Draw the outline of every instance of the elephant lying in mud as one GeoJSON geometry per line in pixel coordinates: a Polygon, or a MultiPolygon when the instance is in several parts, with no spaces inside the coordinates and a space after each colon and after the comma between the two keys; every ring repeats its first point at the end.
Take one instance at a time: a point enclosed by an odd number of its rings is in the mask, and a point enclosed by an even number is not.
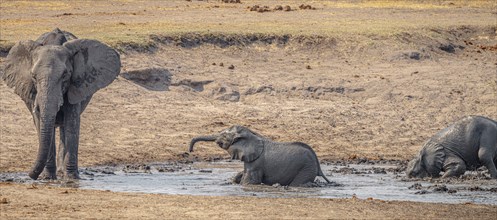
{"type": "Polygon", "coordinates": [[[418,157],[409,162],[406,172],[408,177],[414,177],[418,178],[429,177],[439,177],[441,170],[445,172],[442,177],[460,176],[468,169],[475,169],[483,165],[487,167],[492,178],[497,179],[497,171],[496,167],[497,161],[497,122],[491,119],[480,116],[469,116],[453,124],[439,132],[426,142],[420,152],[418,157]]]}
{"type": "Polygon", "coordinates": [[[59,155],[57,162],[59,169],[65,177],[79,179],[78,168],[78,151],[80,124],[80,114],[84,111],[92,96],[96,91],[107,86],[116,78],[120,71],[120,58],[117,52],[109,47],[95,40],[78,39],[70,33],[57,29],[42,35],[35,41],[20,41],[12,47],[5,61],[4,73],[1,77],[25,103],[33,118],[38,135],[39,147],[36,161],[29,175],[32,179],[37,179],[44,169],[44,177],[48,179],[56,179],[55,127],[59,127],[60,137],[59,155]],[[66,169],[61,169],[62,165],[66,169]]]}
{"type": "Polygon", "coordinates": [[[195,143],[199,141],[214,141],[231,155],[232,159],[239,159],[244,162],[244,171],[235,177],[235,182],[243,184],[259,184],[263,183],[268,185],[279,184],[285,186],[302,186],[314,182],[316,176],[322,176],[329,184],[330,182],[324,175],[322,171],[317,157],[312,148],[305,144],[300,142],[284,143],[274,142],[265,138],[245,127],[236,125],[222,131],[219,135],[203,136],[193,138],[190,144],[189,151],[192,152],[195,143]]]}

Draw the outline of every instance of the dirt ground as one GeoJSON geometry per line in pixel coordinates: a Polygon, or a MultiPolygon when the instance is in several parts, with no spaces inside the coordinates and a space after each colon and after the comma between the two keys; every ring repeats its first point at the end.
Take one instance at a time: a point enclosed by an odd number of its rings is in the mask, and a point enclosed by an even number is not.
{"type": "MultiPolygon", "coordinates": [[[[428,137],[456,120],[468,115],[481,115],[497,119],[497,47],[495,1],[277,1],[282,5],[291,5],[292,11],[272,11],[261,13],[248,10],[255,5],[268,5],[271,10],[277,4],[264,1],[243,1],[239,4],[216,1],[79,1],[73,4],[66,1],[1,1],[0,45],[4,53],[18,40],[34,39],[39,35],[56,27],[71,32],[80,38],[95,38],[120,50],[123,72],[112,84],[96,93],[81,119],[79,162],[82,167],[104,165],[169,161],[193,161],[226,158],[227,154],[213,144],[201,143],[193,153],[186,153],[188,144],[193,136],[216,133],[233,124],[244,125],[277,141],[302,141],[313,147],[321,161],[364,158],[375,160],[410,160],[428,137]],[[310,4],[314,9],[300,9],[299,4],[310,4]]],[[[1,218],[226,218],[413,218],[420,216],[431,218],[473,218],[492,219],[497,213],[497,206],[466,204],[453,205],[354,199],[288,199],[155,195],[123,193],[1,183],[0,188],[1,218]]],[[[36,131],[29,113],[21,99],[0,81],[0,172],[26,172],[34,161],[37,150],[36,131]]]]}

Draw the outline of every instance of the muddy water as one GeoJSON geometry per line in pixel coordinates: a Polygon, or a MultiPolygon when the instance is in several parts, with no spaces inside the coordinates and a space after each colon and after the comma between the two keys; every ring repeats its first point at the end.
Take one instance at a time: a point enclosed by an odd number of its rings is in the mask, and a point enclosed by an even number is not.
{"type": "MultiPolygon", "coordinates": [[[[340,164],[322,165],[323,170],[330,180],[335,182],[331,184],[326,184],[318,177],[319,182],[316,186],[307,188],[257,185],[258,186],[243,186],[231,184],[231,178],[244,167],[240,162],[198,162],[191,164],[172,163],[168,164],[132,165],[113,167],[105,167],[85,168],[81,170],[82,180],[75,182],[48,182],[38,181],[39,184],[48,184],[82,188],[87,189],[108,190],[120,192],[131,192],[200,195],[233,196],[284,197],[344,198],[356,197],[362,199],[372,199],[448,203],[472,203],[497,205],[497,180],[490,179],[480,171],[467,172],[463,178],[447,180],[405,180],[403,172],[399,172],[397,166],[381,164],[374,165],[352,164],[346,165],[340,164]]],[[[26,174],[19,173],[0,174],[0,181],[9,181],[31,183],[26,174]]]]}

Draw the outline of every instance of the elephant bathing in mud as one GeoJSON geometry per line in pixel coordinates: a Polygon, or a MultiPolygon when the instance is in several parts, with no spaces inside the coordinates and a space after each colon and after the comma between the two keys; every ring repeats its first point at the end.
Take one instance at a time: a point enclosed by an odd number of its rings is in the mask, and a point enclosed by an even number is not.
{"type": "Polygon", "coordinates": [[[483,165],[487,168],[492,178],[497,179],[497,171],[496,167],[497,161],[497,122],[491,119],[480,116],[468,116],[444,129],[438,133],[426,142],[420,152],[418,157],[409,162],[406,172],[408,177],[414,177],[418,178],[429,177],[439,177],[441,171],[445,171],[442,177],[461,176],[465,171],[475,169],[483,165]]]}
{"type": "Polygon", "coordinates": [[[12,47],[5,61],[4,71],[2,78],[10,88],[14,88],[14,92],[21,97],[32,115],[38,135],[39,147],[36,161],[29,175],[32,179],[37,179],[44,169],[43,177],[49,179],[56,179],[57,163],[60,171],[66,178],[78,179],[78,151],[80,124],[80,114],[84,111],[92,96],[96,91],[109,85],[119,74],[121,66],[119,53],[109,47],[95,40],[78,39],[70,33],[57,29],[42,35],[35,41],[28,40],[19,42],[12,47]],[[56,163],[55,130],[59,126],[60,137],[59,156],[56,163]]]}
{"type": "Polygon", "coordinates": [[[218,145],[229,153],[232,159],[239,159],[244,162],[244,171],[238,174],[235,178],[235,182],[243,184],[259,184],[263,183],[268,185],[279,184],[285,186],[303,186],[314,182],[316,176],[322,176],[329,184],[330,182],[324,175],[322,171],[317,157],[312,148],[305,144],[300,142],[284,143],[274,142],[242,126],[235,125],[223,131],[218,135],[204,136],[193,138],[190,144],[189,151],[192,152],[194,144],[199,141],[215,141],[218,145]]]}

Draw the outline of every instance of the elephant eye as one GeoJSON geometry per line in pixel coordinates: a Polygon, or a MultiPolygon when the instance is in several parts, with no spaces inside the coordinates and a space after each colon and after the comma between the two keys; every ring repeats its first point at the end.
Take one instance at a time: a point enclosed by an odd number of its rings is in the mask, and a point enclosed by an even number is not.
{"type": "Polygon", "coordinates": [[[67,79],[69,76],[70,75],[67,70],[64,70],[62,74],[62,78],[65,79],[67,79]]]}
{"type": "Polygon", "coordinates": [[[245,138],[243,137],[235,137],[233,141],[232,140],[232,144],[236,144],[235,143],[242,140],[243,139],[245,138]]]}

